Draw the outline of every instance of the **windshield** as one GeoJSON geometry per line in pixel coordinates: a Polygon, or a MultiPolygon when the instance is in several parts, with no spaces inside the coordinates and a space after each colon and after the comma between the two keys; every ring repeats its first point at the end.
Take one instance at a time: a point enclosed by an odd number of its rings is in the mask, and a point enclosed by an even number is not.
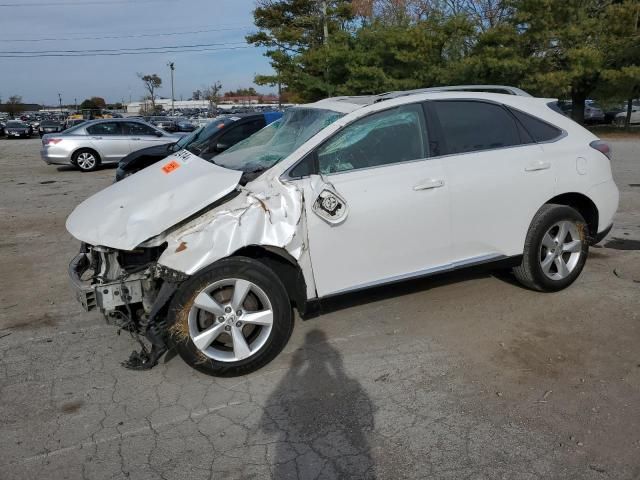
{"type": "Polygon", "coordinates": [[[214,163],[223,167],[248,173],[264,171],[284,159],[313,136],[338,119],[344,114],[329,110],[301,107],[296,107],[286,110],[280,121],[271,124],[245,140],[238,143],[213,159],[214,163]]]}
{"type": "Polygon", "coordinates": [[[26,126],[26,124],[18,121],[10,121],[7,123],[7,127],[20,128],[25,128],[26,126]]]}

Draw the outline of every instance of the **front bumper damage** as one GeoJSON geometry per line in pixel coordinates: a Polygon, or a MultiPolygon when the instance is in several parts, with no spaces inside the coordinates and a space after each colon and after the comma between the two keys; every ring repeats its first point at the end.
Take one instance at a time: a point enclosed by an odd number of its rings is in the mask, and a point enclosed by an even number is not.
{"type": "Polygon", "coordinates": [[[69,275],[76,298],[86,311],[100,311],[110,323],[115,323],[123,330],[130,332],[140,344],[142,350],[133,352],[127,361],[123,362],[123,366],[132,369],[149,369],[156,365],[159,359],[166,351],[166,316],[171,298],[181,282],[187,278],[184,274],[159,266],[156,261],[163,248],[143,249],[138,253],[122,252],[117,250],[100,247],[94,247],[83,244],[80,252],[74,257],[69,266],[69,275]],[[142,335],[151,345],[150,350],[141,339],[142,335]],[[133,260],[133,264],[127,263],[133,260]]]}

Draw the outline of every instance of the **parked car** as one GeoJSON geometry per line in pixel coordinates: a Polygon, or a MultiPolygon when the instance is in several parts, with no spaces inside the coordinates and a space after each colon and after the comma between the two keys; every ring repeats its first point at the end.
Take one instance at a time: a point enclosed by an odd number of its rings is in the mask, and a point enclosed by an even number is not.
{"type": "Polygon", "coordinates": [[[589,124],[605,123],[605,114],[601,108],[595,103],[586,103],[584,110],[584,122],[589,124]]]}
{"type": "Polygon", "coordinates": [[[192,123],[189,121],[185,119],[180,119],[175,121],[175,130],[178,132],[190,132],[194,131],[197,127],[192,123]]]}
{"type": "Polygon", "coordinates": [[[155,116],[149,118],[149,123],[155,126],[168,132],[175,132],[177,129],[175,120],[168,117],[159,117],[155,116]]]}
{"type": "Polygon", "coordinates": [[[16,120],[11,120],[7,122],[5,129],[6,135],[10,138],[30,138],[33,134],[33,128],[28,124],[22,121],[16,120]]]}
{"type": "Polygon", "coordinates": [[[169,155],[182,149],[186,149],[206,160],[210,160],[216,155],[248,137],[282,116],[281,113],[276,114],[260,114],[241,117],[221,117],[209,123],[206,127],[202,127],[193,133],[172,144],[154,146],[132,152],[121,160],[116,171],[116,182],[165,158],[169,155]]]}
{"type": "Polygon", "coordinates": [[[272,135],[255,134],[208,161],[184,149],[122,182],[113,184],[80,204],[67,219],[67,230],[83,243],[69,270],[78,299],[87,310],[99,310],[136,328],[150,340],[154,348],[132,355],[127,366],[140,369],[153,367],[169,345],[191,366],[209,375],[242,375],[264,366],[285,347],[294,325],[292,307],[304,316],[315,310],[322,299],[372,287],[487,263],[512,267],[516,279],[529,289],[546,292],[560,291],[574,282],[584,267],[590,245],[599,242],[611,228],[620,195],[611,175],[608,145],[583,127],[549,108],[547,99],[494,93],[422,90],[365,97],[338,97],[287,109],[272,135]]]}
{"type": "Polygon", "coordinates": [[[38,128],[39,134],[41,138],[44,134],[51,133],[59,133],[64,130],[64,126],[60,122],[48,120],[43,120],[40,124],[38,128]]]}
{"type": "Polygon", "coordinates": [[[626,112],[626,108],[623,106],[613,106],[604,110],[604,123],[608,124],[615,123],[615,120],[618,114],[622,112],[626,112]]]}
{"type": "MultiPolygon", "coordinates": [[[[630,120],[630,124],[636,124],[640,123],[640,106],[636,105],[632,105],[632,110],[630,120]]],[[[616,125],[620,126],[624,126],[626,122],[627,111],[625,110],[619,113],[615,116],[615,121],[616,125]]]]}
{"type": "Polygon", "coordinates": [[[5,135],[5,131],[6,125],[5,123],[0,121],[0,136],[4,136],[5,135]]]}
{"type": "Polygon", "coordinates": [[[59,134],[45,134],[42,139],[41,157],[48,164],[70,164],[85,172],[95,170],[102,164],[116,163],[131,152],[142,148],[176,142],[180,137],[170,134],[143,122],[125,119],[109,119],[88,121],[67,130],[59,134]]]}

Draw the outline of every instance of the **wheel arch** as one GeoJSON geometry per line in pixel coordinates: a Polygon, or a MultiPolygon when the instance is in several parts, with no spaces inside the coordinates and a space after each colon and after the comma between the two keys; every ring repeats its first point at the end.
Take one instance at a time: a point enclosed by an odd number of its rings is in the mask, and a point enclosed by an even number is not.
{"type": "Polygon", "coordinates": [[[102,157],[99,151],[92,147],[88,147],[84,146],[76,149],[72,152],[71,157],[72,160],[75,161],[76,157],[80,152],[85,151],[89,151],[93,153],[97,156],[97,160],[100,164],[102,161],[102,157]]]}
{"type": "Polygon", "coordinates": [[[253,259],[262,263],[273,271],[281,280],[291,300],[292,305],[296,308],[302,317],[308,316],[310,303],[307,298],[306,282],[301,268],[296,259],[284,249],[279,247],[259,245],[248,245],[234,252],[230,257],[239,256],[247,257],[253,259]]]}
{"type": "Polygon", "coordinates": [[[581,214],[587,223],[589,231],[589,238],[592,239],[596,237],[598,232],[599,218],[599,212],[597,207],[593,201],[587,196],[581,193],[575,192],[568,192],[556,196],[548,200],[545,204],[554,204],[565,205],[573,208],[581,214]]]}

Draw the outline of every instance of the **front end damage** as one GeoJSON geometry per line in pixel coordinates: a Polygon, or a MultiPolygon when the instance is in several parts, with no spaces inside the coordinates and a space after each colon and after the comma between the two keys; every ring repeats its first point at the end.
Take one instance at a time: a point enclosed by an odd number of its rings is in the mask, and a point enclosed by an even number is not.
{"type": "MultiPolygon", "coordinates": [[[[145,369],[153,367],[167,348],[167,327],[171,322],[168,305],[182,282],[221,259],[237,254],[247,247],[259,247],[271,252],[278,251],[299,267],[304,277],[303,290],[299,296],[305,299],[314,296],[315,289],[307,246],[303,193],[295,184],[265,175],[244,186],[237,184],[230,189],[230,180],[215,191],[173,190],[172,200],[185,206],[169,219],[166,211],[159,206],[154,209],[150,199],[145,198],[143,213],[133,205],[139,199],[122,197],[122,189],[114,191],[120,198],[114,199],[106,195],[110,187],[99,193],[104,199],[100,203],[94,198],[79,206],[66,223],[71,234],[83,242],[80,253],[71,262],[69,272],[78,300],[87,311],[98,310],[111,322],[135,336],[141,345],[141,352],[135,352],[123,365],[128,368],[145,369]],[[188,196],[204,198],[205,194],[211,199],[209,205],[194,213],[188,207],[188,196]],[[102,205],[118,208],[117,215],[104,216],[98,209],[103,209],[102,205]],[[95,219],[107,217],[108,225],[98,225],[95,219]],[[151,343],[151,349],[146,348],[141,335],[151,343]],[[172,225],[161,232],[159,224],[172,225]]],[[[206,171],[208,163],[194,156],[178,170],[187,171],[194,166],[206,171]]],[[[124,185],[135,180],[144,180],[145,170],[115,185],[124,185]]]]}
{"type": "Polygon", "coordinates": [[[158,265],[157,261],[166,247],[166,243],[157,247],[139,248],[132,251],[124,251],[98,246],[92,246],[83,243],[80,251],[69,264],[69,274],[76,297],[86,311],[100,311],[110,323],[117,325],[121,329],[131,333],[141,346],[140,352],[134,352],[128,360],[122,363],[126,367],[136,369],[147,369],[153,367],[167,348],[164,335],[166,315],[169,301],[181,281],[187,276],[158,265]],[[145,336],[152,346],[149,350],[139,335],[145,336]]]}

